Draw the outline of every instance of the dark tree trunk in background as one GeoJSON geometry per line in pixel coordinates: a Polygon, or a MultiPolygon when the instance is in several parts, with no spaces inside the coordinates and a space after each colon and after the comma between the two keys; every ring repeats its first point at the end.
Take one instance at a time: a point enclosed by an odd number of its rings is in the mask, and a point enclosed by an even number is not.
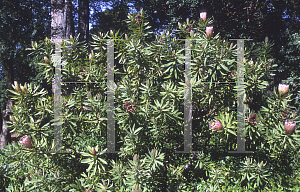
{"type": "Polygon", "coordinates": [[[79,11],[78,22],[78,27],[79,25],[78,31],[80,34],[80,40],[84,40],[88,41],[89,35],[89,1],[87,0],[78,0],[79,11]]]}
{"type": "Polygon", "coordinates": [[[72,0],[65,0],[65,6],[66,22],[66,37],[67,39],[70,38],[70,35],[75,36],[75,32],[73,16],[73,7],[72,0]]]}
{"type": "MultiPolygon", "coordinates": [[[[10,135],[10,131],[7,126],[8,126],[7,121],[9,121],[9,116],[10,108],[12,107],[11,94],[12,93],[8,92],[8,101],[6,107],[7,108],[3,111],[2,112],[2,124],[0,136],[0,148],[5,147],[6,147],[7,143],[10,142],[11,138],[10,135]]],[[[12,90],[12,85],[14,80],[13,69],[13,60],[11,59],[9,59],[4,65],[6,71],[7,77],[7,89],[12,90]]]]}
{"type": "Polygon", "coordinates": [[[65,0],[51,0],[51,37],[54,39],[58,38],[65,39],[66,37],[66,23],[65,4],[65,0]]]}

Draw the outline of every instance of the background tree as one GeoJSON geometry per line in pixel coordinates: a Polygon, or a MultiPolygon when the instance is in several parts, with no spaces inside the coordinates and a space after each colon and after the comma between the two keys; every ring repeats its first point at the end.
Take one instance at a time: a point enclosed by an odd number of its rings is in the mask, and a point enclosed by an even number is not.
{"type": "Polygon", "coordinates": [[[65,3],[66,22],[66,37],[69,38],[70,36],[70,35],[74,37],[75,35],[74,17],[73,14],[73,5],[72,0],[66,0],[65,3]]]}
{"type": "Polygon", "coordinates": [[[85,0],[78,0],[79,13],[78,16],[78,33],[80,33],[80,40],[84,40],[88,41],[89,37],[89,15],[90,11],[89,6],[89,1],[85,0]]]}
{"type": "Polygon", "coordinates": [[[102,2],[96,1],[90,4],[93,11],[93,13],[91,16],[92,22],[92,26],[91,33],[95,33],[100,32],[105,33],[111,30],[115,31],[120,30],[121,35],[129,32],[128,27],[124,21],[127,17],[129,10],[128,2],[123,0],[121,1],[113,1],[111,5],[112,9],[108,9],[108,8],[104,11],[100,10],[103,9],[101,8],[107,5],[102,2]]]}
{"type": "MultiPolygon", "coordinates": [[[[66,15],[68,15],[64,12],[65,10],[65,2],[64,0],[51,0],[51,37],[54,39],[58,38],[63,39],[67,38],[66,37],[66,15]]],[[[70,10],[68,9],[66,9],[66,10],[70,10]]]]}
{"type": "MultiPolygon", "coordinates": [[[[0,2],[1,10],[0,15],[1,19],[0,23],[1,27],[0,32],[0,37],[1,49],[0,53],[1,79],[1,92],[0,101],[1,115],[5,108],[6,112],[2,114],[5,122],[8,117],[7,113],[9,108],[10,98],[6,89],[11,89],[15,79],[23,83],[27,81],[41,82],[42,81],[37,75],[37,71],[32,64],[34,61],[27,57],[28,52],[25,51],[26,46],[30,45],[31,40],[44,38],[45,36],[49,34],[49,28],[47,28],[49,18],[46,6],[50,4],[46,1],[45,2],[35,1],[7,1],[5,0],[0,2]]],[[[10,138],[9,133],[6,133],[6,128],[1,124],[2,131],[1,138],[2,140],[0,145],[4,147],[10,138]]],[[[7,124],[3,122],[3,125],[7,124]]]]}

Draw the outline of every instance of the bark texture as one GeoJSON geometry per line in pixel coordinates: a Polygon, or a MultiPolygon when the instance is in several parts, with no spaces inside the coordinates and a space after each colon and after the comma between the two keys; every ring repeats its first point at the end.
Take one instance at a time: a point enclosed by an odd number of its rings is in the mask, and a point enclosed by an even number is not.
{"type": "Polygon", "coordinates": [[[65,4],[65,0],[51,0],[51,37],[54,39],[58,38],[65,39],[66,37],[66,23],[65,4]]]}
{"type": "Polygon", "coordinates": [[[74,38],[75,34],[74,24],[73,15],[73,7],[72,0],[65,0],[65,5],[66,21],[66,38],[70,38],[68,37],[73,36],[74,38]]]}
{"type": "Polygon", "coordinates": [[[88,41],[89,37],[89,1],[87,0],[78,0],[79,10],[79,19],[78,24],[79,26],[78,31],[80,34],[80,40],[84,40],[88,41]]]}
{"type": "MultiPolygon", "coordinates": [[[[11,94],[12,93],[8,92],[8,101],[6,107],[7,108],[3,111],[2,112],[2,124],[0,136],[0,148],[5,147],[9,143],[7,142],[11,142],[10,131],[7,126],[8,126],[9,117],[9,113],[11,112],[12,103],[11,98],[11,94]]],[[[12,90],[12,86],[14,78],[13,71],[13,62],[11,58],[10,60],[8,60],[5,66],[6,71],[7,75],[7,88],[10,90],[12,90]]]]}

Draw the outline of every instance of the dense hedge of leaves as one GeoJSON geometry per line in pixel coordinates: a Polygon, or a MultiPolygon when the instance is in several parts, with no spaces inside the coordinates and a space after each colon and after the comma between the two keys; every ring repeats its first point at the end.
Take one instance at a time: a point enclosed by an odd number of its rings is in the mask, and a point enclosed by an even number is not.
{"type": "MultiPolygon", "coordinates": [[[[299,167],[299,111],[289,104],[292,94],[282,95],[277,92],[277,85],[270,88],[271,75],[275,65],[270,54],[272,45],[267,41],[259,43],[245,42],[245,77],[246,93],[244,99],[246,107],[245,115],[246,149],[254,154],[228,154],[229,150],[237,150],[237,121],[236,112],[237,102],[236,86],[237,56],[235,42],[223,39],[217,35],[207,37],[205,27],[212,24],[211,20],[188,21],[179,25],[177,31],[170,32],[166,31],[156,36],[150,31],[142,10],[138,18],[136,14],[128,15],[127,23],[132,31],[129,35],[112,32],[105,34],[100,33],[93,35],[93,42],[88,46],[74,38],[64,41],[62,45],[62,78],[64,82],[82,82],[62,84],[62,138],[62,153],[51,153],[54,148],[54,116],[53,93],[49,93],[36,84],[25,84],[23,90],[15,87],[11,122],[11,132],[29,136],[33,141],[33,148],[27,149],[18,142],[1,149],[0,163],[1,187],[9,191],[188,191],[293,190],[298,189],[299,167]],[[183,137],[184,117],[183,112],[185,77],[185,43],[183,39],[193,39],[191,47],[193,102],[193,154],[175,153],[183,150],[183,137]],[[115,61],[115,90],[114,101],[116,144],[116,153],[106,153],[107,143],[107,115],[106,111],[107,89],[107,39],[114,39],[115,61]],[[288,117],[297,123],[295,130],[290,136],[284,132],[284,122],[288,117]],[[222,123],[224,130],[214,131],[209,128],[209,124],[214,118],[222,123]],[[124,107],[126,101],[130,101],[137,110],[130,112],[124,107]],[[247,116],[255,114],[259,116],[250,123],[247,116]]],[[[32,54],[42,61],[38,64],[41,73],[51,86],[54,74],[54,64],[52,56],[55,52],[55,44],[48,39],[31,45],[32,54]],[[51,60],[49,64],[43,59],[44,55],[51,60]]]]}

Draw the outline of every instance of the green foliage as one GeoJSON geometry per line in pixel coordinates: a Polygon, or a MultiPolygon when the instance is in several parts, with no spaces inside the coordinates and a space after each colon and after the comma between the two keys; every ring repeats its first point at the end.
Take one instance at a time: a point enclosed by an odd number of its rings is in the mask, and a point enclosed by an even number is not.
{"type": "MultiPolygon", "coordinates": [[[[48,97],[48,92],[33,83],[24,85],[24,91],[15,89],[11,91],[14,95],[13,119],[9,122],[13,133],[26,134],[33,140],[33,148],[27,149],[19,143],[13,143],[2,149],[0,159],[1,166],[0,171],[4,188],[8,191],[22,190],[27,191],[84,191],[90,189],[97,191],[248,191],[293,190],[300,186],[296,180],[299,176],[298,150],[300,146],[298,109],[291,105],[292,98],[290,93],[283,95],[278,94],[277,85],[272,87],[273,93],[267,90],[275,65],[270,55],[271,45],[264,43],[245,44],[245,94],[244,101],[246,106],[245,117],[256,113],[259,117],[252,121],[245,119],[246,149],[256,153],[243,155],[228,155],[228,151],[237,150],[236,85],[236,48],[233,43],[217,35],[210,37],[205,36],[205,27],[213,21],[189,21],[180,24],[176,34],[166,31],[154,38],[146,19],[145,13],[140,11],[141,21],[137,22],[137,14],[128,15],[127,23],[131,33],[124,37],[118,33],[94,34],[91,46],[78,41],[78,37],[62,42],[62,78],[64,82],[78,82],[78,83],[62,83],[62,147],[60,153],[54,153],[54,115],[53,95],[48,97]],[[190,154],[175,153],[184,149],[184,108],[185,78],[184,74],[185,64],[185,42],[181,39],[191,39],[191,66],[193,95],[192,99],[193,151],[198,151],[190,154]],[[114,56],[115,90],[114,101],[116,144],[116,153],[107,153],[107,85],[107,47],[105,42],[109,39],[114,39],[114,56]],[[281,113],[286,113],[286,118],[294,120],[297,124],[293,133],[289,135],[284,132],[284,117],[281,113]],[[217,131],[209,129],[209,124],[214,118],[223,125],[223,130],[217,131]],[[125,101],[130,101],[134,111],[126,110],[125,101]],[[195,26],[189,34],[186,30],[190,22],[194,22],[195,26]]],[[[54,45],[49,39],[32,44],[31,54],[40,60],[36,64],[40,70],[40,74],[48,83],[52,83],[54,72],[54,60],[52,56],[55,52],[54,45]],[[50,59],[50,64],[43,62],[43,55],[50,59]]]]}

